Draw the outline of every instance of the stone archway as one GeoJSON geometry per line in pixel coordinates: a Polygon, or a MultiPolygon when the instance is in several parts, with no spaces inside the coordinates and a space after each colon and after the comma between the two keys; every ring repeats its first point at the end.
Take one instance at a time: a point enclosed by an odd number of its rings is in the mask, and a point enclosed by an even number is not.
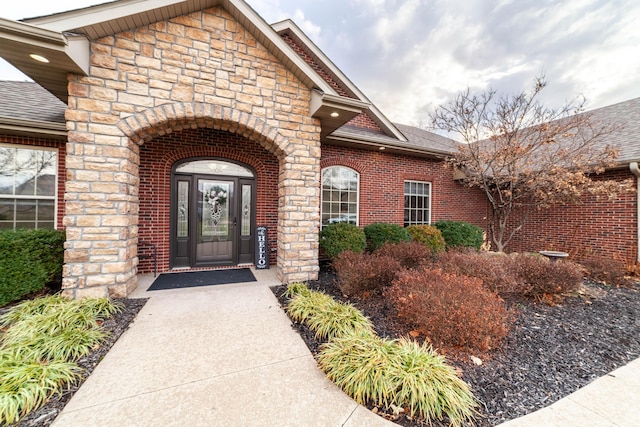
{"type": "Polygon", "coordinates": [[[316,279],[318,270],[317,251],[317,232],[319,224],[319,158],[320,150],[307,144],[293,143],[274,128],[268,125],[264,120],[231,108],[199,103],[177,103],[163,105],[145,110],[120,121],[117,126],[133,144],[140,145],[164,134],[190,128],[209,128],[222,130],[238,134],[258,143],[279,159],[280,167],[278,185],[279,201],[277,239],[277,261],[278,277],[284,282],[316,279]]]}

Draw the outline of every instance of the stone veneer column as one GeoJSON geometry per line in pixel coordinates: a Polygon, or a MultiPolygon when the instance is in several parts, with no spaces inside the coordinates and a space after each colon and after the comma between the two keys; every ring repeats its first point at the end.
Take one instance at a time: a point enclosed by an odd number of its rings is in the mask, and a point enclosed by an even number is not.
{"type": "Polygon", "coordinates": [[[319,144],[315,147],[307,145],[295,144],[292,155],[285,157],[281,162],[279,186],[278,268],[278,277],[284,283],[317,279],[319,270],[318,259],[318,235],[320,220],[319,212],[320,196],[320,151],[319,144]]]}
{"type": "Polygon", "coordinates": [[[115,126],[109,132],[115,135],[108,135],[74,131],[69,132],[66,162],[67,174],[64,224],[66,228],[65,263],[63,274],[63,293],[74,298],[113,296],[111,297],[125,297],[137,286],[136,268],[137,260],[136,255],[138,199],[138,146],[122,135],[115,126]]]}

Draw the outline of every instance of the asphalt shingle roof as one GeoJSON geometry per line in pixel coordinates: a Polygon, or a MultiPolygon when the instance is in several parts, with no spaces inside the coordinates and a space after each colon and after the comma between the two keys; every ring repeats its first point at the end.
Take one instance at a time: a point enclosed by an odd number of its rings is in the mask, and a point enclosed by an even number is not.
{"type": "Polygon", "coordinates": [[[609,145],[613,147],[617,147],[620,151],[618,161],[625,162],[640,161],[640,98],[636,98],[622,102],[587,112],[591,114],[593,121],[612,124],[618,128],[611,133],[606,135],[597,144],[603,147],[609,145]]]}
{"type": "MultiPolygon", "coordinates": [[[[0,117],[46,121],[56,123],[65,123],[64,116],[66,105],[35,82],[0,81],[0,117]]],[[[635,98],[630,100],[589,111],[595,121],[613,124],[619,128],[602,138],[599,143],[603,146],[608,144],[620,149],[619,162],[640,161],[640,98],[635,98]]],[[[420,128],[401,124],[395,124],[398,128],[408,139],[407,146],[443,153],[454,153],[458,142],[420,128]]],[[[382,133],[351,126],[343,126],[342,130],[365,137],[369,135],[382,142],[386,139],[391,143],[398,143],[397,139],[386,136],[382,133]]]]}
{"type": "Polygon", "coordinates": [[[57,123],[65,123],[64,113],[67,106],[63,102],[34,82],[4,81],[0,81],[0,117],[5,117],[17,119],[26,119],[57,123]]]}

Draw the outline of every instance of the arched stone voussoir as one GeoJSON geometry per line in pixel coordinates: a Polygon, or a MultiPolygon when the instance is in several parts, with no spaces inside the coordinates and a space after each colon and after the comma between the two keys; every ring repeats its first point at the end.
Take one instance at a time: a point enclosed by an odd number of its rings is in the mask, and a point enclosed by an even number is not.
{"type": "Polygon", "coordinates": [[[277,129],[270,126],[262,119],[245,112],[226,107],[202,103],[175,103],[171,104],[165,104],[144,110],[121,120],[118,124],[118,128],[132,141],[138,144],[142,144],[167,133],[195,126],[227,129],[231,132],[245,135],[250,139],[259,143],[268,150],[275,153],[280,158],[290,155],[293,150],[293,146],[288,139],[279,133],[277,129]]]}

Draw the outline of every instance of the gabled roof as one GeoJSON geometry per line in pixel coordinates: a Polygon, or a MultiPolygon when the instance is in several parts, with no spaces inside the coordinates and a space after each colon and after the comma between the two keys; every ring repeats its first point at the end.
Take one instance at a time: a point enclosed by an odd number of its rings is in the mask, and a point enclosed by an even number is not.
{"type": "Polygon", "coordinates": [[[220,6],[229,13],[309,88],[313,90],[312,115],[324,121],[337,122],[336,128],[368,107],[365,102],[341,96],[286,44],[286,43],[244,0],[120,0],[88,7],[27,20],[23,23],[0,18],[0,55],[66,103],[68,73],[85,74],[89,71],[89,41],[110,35],[213,7],[220,6]],[[49,64],[38,63],[28,57],[31,52],[51,59],[49,64]],[[330,119],[330,114],[335,111],[343,113],[339,120],[330,119]]]}
{"type": "MultiPolygon", "coordinates": [[[[289,37],[299,46],[304,50],[304,53],[310,57],[314,63],[318,64],[329,80],[338,86],[338,90],[346,96],[355,98],[369,104],[369,115],[385,134],[400,141],[407,141],[404,135],[397,128],[366,96],[324,53],[292,20],[288,19],[271,25],[279,35],[289,37]]],[[[348,127],[341,131],[348,131],[348,127]]]]}

